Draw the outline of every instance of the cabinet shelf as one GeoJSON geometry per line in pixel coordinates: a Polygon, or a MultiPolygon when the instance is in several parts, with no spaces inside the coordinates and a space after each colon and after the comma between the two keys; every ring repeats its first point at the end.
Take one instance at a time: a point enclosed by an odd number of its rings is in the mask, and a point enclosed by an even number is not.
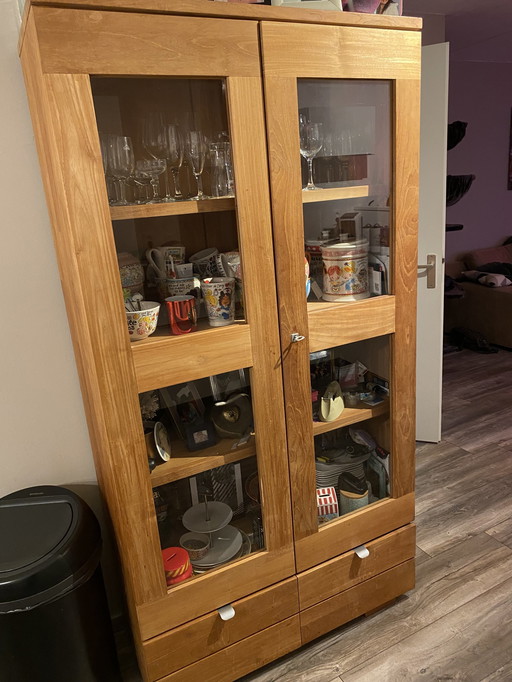
{"type": "Polygon", "coordinates": [[[386,401],[374,407],[364,406],[364,403],[360,403],[361,407],[351,408],[345,408],[339,418],[331,422],[313,422],[313,432],[314,436],[324,433],[356,423],[389,413],[389,400],[386,401]]]}
{"type": "Polygon", "coordinates": [[[252,436],[247,443],[238,447],[234,447],[239,439],[222,439],[214,446],[195,452],[190,452],[183,441],[172,442],[172,455],[169,461],[157,466],[151,473],[151,483],[154,488],[178,480],[230,463],[239,461],[256,455],[255,440],[252,436]]]}
{"type": "Polygon", "coordinates": [[[136,373],[138,391],[142,392],[197,379],[214,374],[218,374],[242,368],[251,367],[253,363],[250,326],[244,322],[215,328],[207,326],[207,322],[201,321],[200,325],[206,325],[191,334],[173,336],[168,333],[168,327],[159,328],[155,334],[147,339],[130,344],[136,373]]]}
{"type": "Polygon", "coordinates": [[[201,200],[183,201],[154,204],[146,204],[122,206],[110,206],[110,212],[112,220],[121,220],[156,217],[206,213],[234,210],[235,206],[235,199],[232,197],[221,197],[201,200]]]}
{"type": "Polygon", "coordinates": [[[316,190],[307,191],[305,190],[302,191],[302,203],[310,203],[331,201],[343,199],[349,199],[369,196],[368,195],[369,189],[368,185],[363,185],[359,186],[353,186],[326,188],[320,188],[316,190]]]}

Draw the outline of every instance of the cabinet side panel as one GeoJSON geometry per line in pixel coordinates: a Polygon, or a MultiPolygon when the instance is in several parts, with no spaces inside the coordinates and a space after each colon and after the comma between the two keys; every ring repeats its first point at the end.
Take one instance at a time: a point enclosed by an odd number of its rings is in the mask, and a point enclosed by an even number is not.
{"type": "Polygon", "coordinates": [[[29,21],[23,47],[22,61],[51,219],[66,303],[99,482],[107,500],[123,560],[123,571],[132,590],[129,596],[137,603],[160,596],[165,592],[156,525],[150,522],[154,515],[146,463],[144,447],[132,360],[125,323],[99,145],[88,78],[84,76],[44,76],[41,71],[34,25],[29,21]],[[144,533],[136,532],[136,528],[144,528],[144,533]]]}
{"type": "Polygon", "coordinates": [[[396,147],[393,209],[395,213],[394,222],[396,226],[395,261],[399,266],[394,271],[394,288],[396,303],[396,330],[392,340],[391,411],[394,417],[392,421],[392,496],[398,497],[414,490],[415,437],[415,383],[416,363],[415,359],[416,327],[417,241],[419,177],[419,116],[420,80],[400,80],[395,83],[395,129],[394,134],[396,147]]]}

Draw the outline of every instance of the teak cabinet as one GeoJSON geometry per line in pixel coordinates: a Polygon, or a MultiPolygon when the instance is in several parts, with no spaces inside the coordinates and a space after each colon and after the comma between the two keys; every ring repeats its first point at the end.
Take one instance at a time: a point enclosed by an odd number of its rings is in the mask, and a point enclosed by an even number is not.
{"type": "MultiPolygon", "coordinates": [[[[20,48],[98,477],[115,529],[140,667],[144,680],[234,680],[334,628],[388,602],[414,586],[414,354],[420,50],[420,24],[416,19],[193,1],[68,0],[32,3],[27,7],[20,48]],[[236,273],[237,311],[234,324],[210,327],[201,303],[197,332],[170,335],[163,300],[172,285],[145,272],[144,297],[161,302],[160,323],[154,335],[130,344],[120,274],[126,253],[146,268],[146,251],[167,244],[180,244],[187,256],[212,247],[242,261],[236,273]],[[141,137],[141,121],[157,109],[185,132],[200,129],[210,141],[228,140],[236,191],[214,196],[214,171],[209,153],[202,176],[208,199],[190,199],[196,190],[191,161],[176,170],[186,199],[147,204],[146,179],[131,172],[127,182],[104,166],[106,135],[129,136],[136,158],[148,157],[148,142],[141,137]],[[231,511],[209,535],[212,545],[189,579],[167,586],[161,549],[178,546],[182,534],[204,521],[189,522],[188,508],[202,509],[205,497],[214,518],[217,508],[231,511]],[[345,387],[345,409],[332,421],[317,420],[326,382],[334,379],[345,387]],[[153,421],[163,421],[170,438],[170,458],[150,470],[149,461],[153,421]],[[227,429],[252,411],[252,424],[243,435],[219,430],[214,411],[232,398],[237,404],[221,414],[227,429]],[[335,518],[319,512],[316,488],[336,487],[335,518]],[[321,251],[342,239],[343,256],[323,266],[321,251]],[[304,130],[314,131],[311,123],[321,123],[320,148],[312,151],[304,130]],[[313,154],[315,190],[304,190],[309,173],[302,155],[313,154]],[[369,385],[352,389],[347,373],[359,373],[369,385]],[[128,205],[119,205],[119,183],[131,193],[128,205]]],[[[171,173],[157,183],[158,193],[173,192],[171,173]]]]}

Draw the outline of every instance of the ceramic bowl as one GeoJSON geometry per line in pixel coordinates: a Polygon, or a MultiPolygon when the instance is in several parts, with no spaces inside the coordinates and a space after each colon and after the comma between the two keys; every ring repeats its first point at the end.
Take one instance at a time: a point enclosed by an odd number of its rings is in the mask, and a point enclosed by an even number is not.
{"type": "Polygon", "coordinates": [[[141,311],[132,312],[126,311],[126,316],[130,340],[132,342],[144,339],[150,335],[156,330],[160,304],[153,301],[141,301],[141,311]]]}
{"type": "Polygon", "coordinates": [[[188,551],[191,561],[200,559],[204,557],[208,551],[210,543],[210,539],[207,534],[194,532],[188,532],[180,537],[180,543],[181,547],[188,551]]]}

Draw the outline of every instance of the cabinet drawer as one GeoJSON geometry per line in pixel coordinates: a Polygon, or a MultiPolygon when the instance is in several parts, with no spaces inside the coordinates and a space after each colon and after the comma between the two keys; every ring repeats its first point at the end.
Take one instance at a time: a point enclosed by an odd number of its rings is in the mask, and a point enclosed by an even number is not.
{"type": "Polygon", "coordinates": [[[307,609],[300,613],[302,645],[348,622],[361,615],[379,607],[414,587],[415,581],[415,560],[411,559],[370,579],[340,593],[307,609]]]}
{"type": "Polygon", "coordinates": [[[298,614],[289,618],[217,652],[183,669],[161,678],[158,682],[196,682],[203,680],[210,682],[231,682],[300,647],[300,623],[298,614]]]}
{"type": "Polygon", "coordinates": [[[299,600],[301,611],[381,573],[415,556],[415,525],[412,524],[365,544],[370,556],[360,559],[353,550],[298,575],[299,600]]]}
{"type": "MultiPolygon", "coordinates": [[[[147,641],[142,645],[150,680],[156,680],[212,654],[253,634],[298,613],[298,595],[296,578],[292,578],[232,603],[235,613],[232,619],[223,622],[217,610],[147,641]]],[[[210,679],[209,675],[195,679],[210,679]]]]}

